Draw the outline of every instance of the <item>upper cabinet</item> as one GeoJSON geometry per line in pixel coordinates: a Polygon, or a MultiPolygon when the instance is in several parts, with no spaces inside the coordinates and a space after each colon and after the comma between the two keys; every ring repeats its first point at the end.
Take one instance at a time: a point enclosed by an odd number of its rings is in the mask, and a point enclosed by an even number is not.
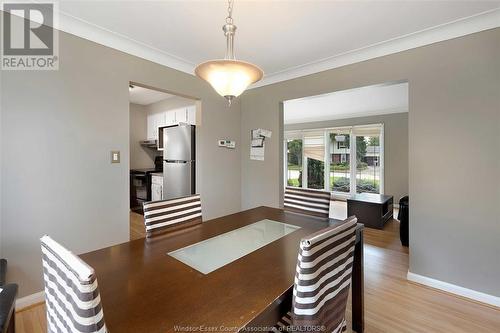
{"type": "Polygon", "coordinates": [[[196,108],[193,104],[193,106],[185,107],[173,110],[167,112],[167,114],[170,113],[175,114],[175,124],[183,123],[187,123],[192,125],[196,125],[196,108]]]}
{"type": "Polygon", "coordinates": [[[175,113],[176,124],[177,123],[186,123],[187,119],[187,109],[185,108],[181,108],[172,111],[170,112],[175,113]]]}
{"type": "Polygon", "coordinates": [[[176,119],[176,113],[171,111],[167,111],[166,113],[165,111],[165,117],[166,119],[165,126],[170,126],[175,125],[177,124],[176,119]]]}
{"type": "Polygon", "coordinates": [[[158,140],[158,127],[171,126],[176,125],[180,123],[187,123],[192,125],[196,125],[196,105],[191,105],[193,106],[184,107],[163,112],[152,114],[147,115],[147,130],[148,140],[158,140]]]}
{"type": "Polygon", "coordinates": [[[194,105],[186,108],[187,119],[186,122],[193,125],[196,125],[196,106],[194,105]]]}
{"type": "Polygon", "coordinates": [[[157,113],[153,114],[149,114],[147,117],[147,132],[148,140],[157,140],[158,138],[158,128],[161,127],[166,126],[166,114],[164,113],[157,113]]]}

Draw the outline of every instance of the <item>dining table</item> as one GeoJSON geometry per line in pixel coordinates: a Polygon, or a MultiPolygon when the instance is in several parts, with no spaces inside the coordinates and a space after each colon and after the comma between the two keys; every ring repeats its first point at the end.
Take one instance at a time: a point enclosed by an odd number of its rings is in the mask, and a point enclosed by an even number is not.
{"type": "MultiPolygon", "coordinates": [[[[291,310],[292,298],[300,240],[306,236],[339,221],[326,221],[313,217],[285,211],[281,209],[262,206],[206,221],[194,227],[164,235],[134,240],[80,255],[82,259],[95,269],[106,325],[110,333],[145,332],[151,333],[186,332],[260,332],[274,326],[283,314],[291,310]]],[[[362,333],[364,328],[363,271],[363,226],[357,226],[351,286],[352,330],[362,333]]]]}

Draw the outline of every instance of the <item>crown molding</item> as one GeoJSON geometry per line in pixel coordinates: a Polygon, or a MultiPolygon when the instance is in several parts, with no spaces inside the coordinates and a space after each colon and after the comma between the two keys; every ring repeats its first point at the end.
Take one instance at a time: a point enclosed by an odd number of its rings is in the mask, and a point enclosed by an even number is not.
{"type": "Polygon", "coordinates": [[[61,11],[59,11],[59,25],[58,30],[62,31],[129,54],[175,69],[194,76],[195,64],[187,60],[164,51],[126,36],[104,28],[61,11]]]}
{"type": "Polygon", "coordinates": [[[271,73],[264,76],[263,80],[249,87],[251,89],[305,76],[332,69],[407,50],[459,37],[478,32],[499,27],[500,25],[500,8],[495,9],[426,29],[351,51],[306,64],[286,69],[275,73],[271,73]]]}
{"type": "MultiPolygon", "coordinates": [[[[284,81],[367,60],[399,52],[466,35],[498,27],[500,26],[500,7],[492,10],[402,36],[320,60],[265,75],[261,81],[248,87],[252,89],[284,81]]],[[[73,16],[59,10],[59,30],[69,33],[94,42],[162,65],[193,75],[196,64],[154,47],[73,16]]]]}

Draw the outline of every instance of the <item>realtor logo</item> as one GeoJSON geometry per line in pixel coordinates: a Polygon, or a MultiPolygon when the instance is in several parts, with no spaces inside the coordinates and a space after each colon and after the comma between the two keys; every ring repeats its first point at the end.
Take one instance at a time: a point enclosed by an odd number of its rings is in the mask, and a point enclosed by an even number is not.
{"type": "Polygon", "coordinates": [[[58,70],[58,39],[56,21],[57,17],[54,14],[54,9],[55,3],[25,3],[13,2],[11,3],[2,3],[3,16],[2,33],[1,32],[2,39],[1,68],[4,70],[58,70]]]}

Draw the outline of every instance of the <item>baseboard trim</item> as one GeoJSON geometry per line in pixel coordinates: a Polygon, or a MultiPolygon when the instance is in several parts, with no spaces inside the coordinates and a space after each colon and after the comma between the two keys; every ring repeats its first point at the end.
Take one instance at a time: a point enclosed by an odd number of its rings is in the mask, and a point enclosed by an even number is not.
{"type": "Polygon", "coordinates": [[[41,303],[45,301],[45,297],[44,290],[40,292],[36,293],[20,298],[19,297],[16,301],[16,311],[21,311],[24,309],[36,304],[41,303]]]}
{"type": "Polygon", "coordinates": [[[408,270],[407,276],[407,280],[412,282],[450,293],[456,295],[493,307],[500,308],[500,297],[498,297],[477,291],[469,289],[462,287],[438,280],[424,276],[413,273],[408,270]]]}

